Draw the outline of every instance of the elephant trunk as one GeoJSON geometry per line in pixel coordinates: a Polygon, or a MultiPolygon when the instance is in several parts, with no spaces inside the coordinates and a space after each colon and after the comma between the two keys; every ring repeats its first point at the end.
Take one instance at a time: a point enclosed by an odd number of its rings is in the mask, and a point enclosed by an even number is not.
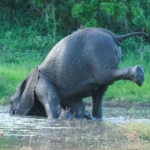
{"type": "Polygon", "coordinates": [[[133,36],[144,36],[145,40],[149,43],[150,43],[150,36],[144,32],[132,32],[134,33],[125,34],[127,35],[118,36],[118,40],[121,42],[126,39],[133,36]]]}

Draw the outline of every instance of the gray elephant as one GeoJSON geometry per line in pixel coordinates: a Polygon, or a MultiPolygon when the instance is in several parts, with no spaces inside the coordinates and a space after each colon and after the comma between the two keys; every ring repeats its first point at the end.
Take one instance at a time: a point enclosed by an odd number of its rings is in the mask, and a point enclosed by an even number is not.
{"type": "MultiPolygon", "coordinates": [[[[10,114],[28,115],[31,116],[41,116],[43,117],[47,116],[44,106],[40,101],[37,96],[35,92],[35,88],[38,80],[38,76],[39,72],[38,68],[35,68],[27,77],[19,86],[17,89],[15,94],[11,97],[10,104],[10,114]],[[18,108],[20,109],[15,109],[18,108]]],[[[84,118],[92,120],[93,118],[93,117],[89,112],[85,110],[85,105],[83,101],[81,100],[77,101],[75,101],[65,102],[65,101],[61,103],[61,108],[65,110],[65,112],[61,114],[60,118],[70,119],[79,118],[84,118]]]]}
{"type": "Polygon", "coordinates": [[[149,43],[149,37],[146,33],[142,32],[135,32],[125,35],[120,36],[116,35],[108,30],[101,28],[84,28],[66,37],[59,42],[55,45],[41,65],[40,65],[30,73],[26,79],[21,83],[16,92],[11,98],[10,103],[10,114],[21,114],[26,115],[35,113],[35,114],[42,114],[43,110],[45,110],[46,114],[49,118],[58,118],[61,113],[61,107],[65,109],[66,107],[70,109],[70,114],[76,114],[75,117],[78,118],[86,118],[90,117],[88,112],[88,116],[84,108],[82,99],[91,95],[93,103],[92,112],[93,117],[100,119],[102,118],[102,102],[103,96],[109,85],[113,84],[115,80],[116,81],[121,79],[134,81],[137,85],[141,86],[144,81],[144,72],[142,67],[138,65],[120,69],[118,68],[121,57],[121,50],[120,45],[122,41],[132,36],[138,35],[143,36],[149,43]],[[38,108],[39,103],[42,104],[42,108],[38,108]]]}

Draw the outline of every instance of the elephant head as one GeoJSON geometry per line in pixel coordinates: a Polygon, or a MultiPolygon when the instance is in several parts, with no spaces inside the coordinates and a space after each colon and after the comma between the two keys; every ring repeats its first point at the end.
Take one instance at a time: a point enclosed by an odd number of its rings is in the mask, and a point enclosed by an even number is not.
{"type": "Polygon", "coordinates": [[[16,91],[14,95],[10,98],[10,112],[9,112],[10,114],[27,115],[29,113],[33,106],[35,101],[33,100],[35,100],[34,89],[38,80],[38,70],[37,68],[33,70],[24,80],[19,86],[16,91]]]}

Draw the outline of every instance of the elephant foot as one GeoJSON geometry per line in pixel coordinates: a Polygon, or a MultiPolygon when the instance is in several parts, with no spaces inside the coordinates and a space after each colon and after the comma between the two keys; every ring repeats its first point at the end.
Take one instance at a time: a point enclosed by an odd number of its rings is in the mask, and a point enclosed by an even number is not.
{"type": "Polygon", "coordinates": [[[86,110],[84,110],[84,118],[88,119],[89,120],[94,120],[94,119],[91,113],[90,113],[86,110]]]}
{"type": "Polygon", "coordinates": [[[132,71],[133,71],[133,76],[134,74],[133,79],[133,80],[137,85],[142,86],[142,85],[144,81],[144,71],[142,67],[138,65],[134,67],[132,71]]]}

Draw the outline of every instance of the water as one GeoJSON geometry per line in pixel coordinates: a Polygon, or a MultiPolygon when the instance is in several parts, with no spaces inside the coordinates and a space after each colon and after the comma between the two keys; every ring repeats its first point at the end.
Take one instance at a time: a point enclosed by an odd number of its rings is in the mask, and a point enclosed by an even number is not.
{"type": "MultiPolygon", "coordinates": [[[[142,122],[150,124],[150,112],[149,107],[111,107],[105,107],[103,111],[104,115],[103,121],[99,121],[95,120],[94,121],[82,120],[59,120],[61,119],[54,120],[50,120],[46,118],[28,117],[22,117],[16,116],[10,117],[6,112],[8,108],[0,106],[0,150],[16,150],[14,149],[21,150],[47,150],[51,149],[53,150],[57,149],[57,150],[61,149],[66,150],[81,150],[85,149],[98,150],[114,150],[119,149],[117,150],[123,149],[127,150],[132,149],[136,150],[145,149],[150,150],[150,141],[142,142],[137,139],[132,134],[128,133],[122,133],[122,136],[119,132],[123,132],[123,130],[118,128],[117,124],[127,124],[133,121],[138,122],[142,122]]],[[[89,106],[88,110],[92,109],[89,106]]]]}

